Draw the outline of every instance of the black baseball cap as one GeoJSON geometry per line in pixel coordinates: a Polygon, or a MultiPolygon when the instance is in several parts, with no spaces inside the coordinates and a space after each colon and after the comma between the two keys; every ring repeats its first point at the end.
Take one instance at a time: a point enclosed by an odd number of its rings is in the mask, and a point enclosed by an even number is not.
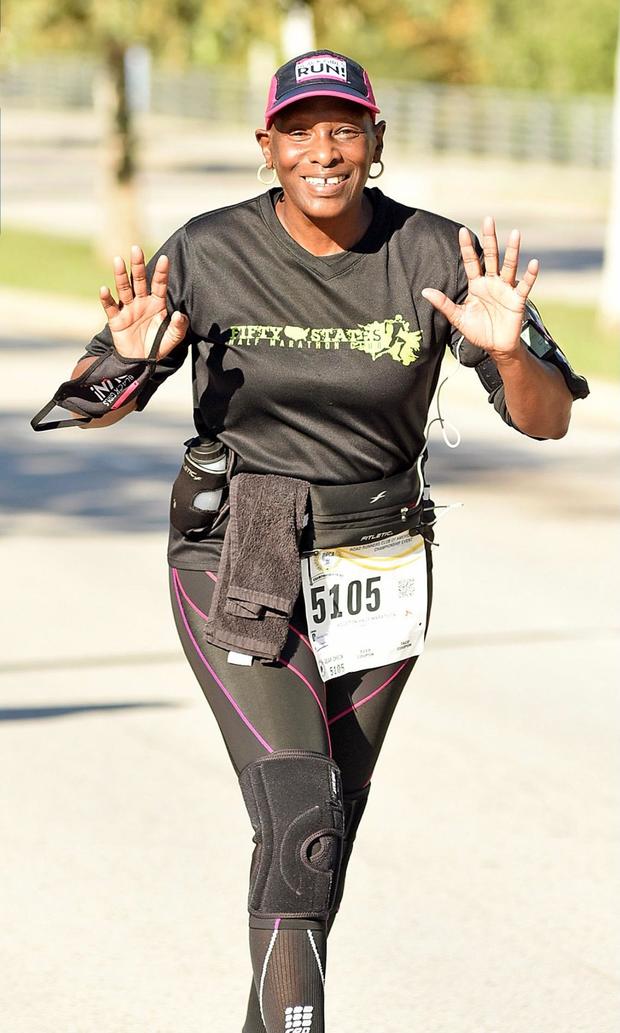
{"type": "Polygon", "coordinates": [[[317,50],[293,58],[278,69],[272,79],[265,113],[266,127],[269,128],[276,113],[293,103],[306,97],[327,96],[342,98],[361,105],[374,113],[379,113],[370,81],[366,72],[359,64],[350,58],[331,51],[317,50]]]}

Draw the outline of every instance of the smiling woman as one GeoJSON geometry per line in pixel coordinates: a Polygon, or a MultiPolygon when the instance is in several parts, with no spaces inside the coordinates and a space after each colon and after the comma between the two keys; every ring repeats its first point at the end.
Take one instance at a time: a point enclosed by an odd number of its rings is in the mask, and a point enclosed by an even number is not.
{"type": "MultiPolygon", "coordinates": [[[[493,218],[484,219],[482,247],[467,229],[439,215],[403,205],[366,185],[373,163],[382,161],[385,128],[366,72],[351,58],[325,51],[298,56],[275,72],[262,128],[255,132],[267,167],[275,170],[282,184],[246,202],[193,217],[146,265],[140,247],[132,248],[130,277],[121,256],[113,260],[117,299],[103,286],[99,295],[108,320],[54,400],[84,426],[104,426],[144,407],[156,390],[191,353],[196,431],[172,490],[169,556],[173,613],[184,651],[220,726],[255,833],[249,896],[249,942],[253,973],[244,1033],[323,1032],[326,940],[342,900],[347,867],[377,760],[400,694],[423,648],[432,599],[431,548],[435,518],[425,471],[428,417],[446,347],[477,374],[503,421],[534,438],[561,437],[567,430],[572,400],[588,394],[527,298],[539,272],[532,259],[518,281],[520,232],[512,230],[501,266],[493,218]]],[[[390,1016],[377,1016],[375,1026],[383,1029],[390,1016]]]]}
{"type": "Polygon", "coordinates": [[[288,232],[314,255],[328,255],[352,247],[365,233],[372,220],[372,205],[363,193],[371,165],[381,159],[385,122],[374,123],[374,115],[379,112],[366,72],[356,63],[329,52],[291,61],[274,76],[266,112],[266,130],[256,130],[256,138],[262,149],[267,167],[275,169],[284,192],[274,210],[288,232]]]}
{"type": "Polygon", "coordinates": [[[368,110],[348,100],[329,97],[303,97],[267,121],[271,128],[255,132],[267,166],[276,170],[283,192],[275,209],[277,216],[290,234],[315,255],[329,255],[348,249],[361,239],[372,221],[372,204],[363,194],[372,164],[381,159],[385,121],[375,124],[368,110]]]}

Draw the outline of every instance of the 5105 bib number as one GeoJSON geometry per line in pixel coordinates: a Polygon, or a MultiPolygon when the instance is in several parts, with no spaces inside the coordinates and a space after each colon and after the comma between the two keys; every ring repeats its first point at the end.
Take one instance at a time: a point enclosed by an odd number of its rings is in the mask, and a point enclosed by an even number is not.
{"type": "Polygon", "coordinates": [[[405,532],[371,545],[322,550],[302,559],[302,582],[310,639],[321,675],[325,680],[348,672],[380,666],[418,654],[423,650],[427,605],[427,580],[425,544],[421,537],[405,532]]]}
{"type": "Polygon", "coordinates": [[[353,617],[359,615],[363,609],[370,613],[378,611],[381,605],[381,597],[380,588],[381,576],[367,578],[364,583],[360,580],[351,580],[346,587],[346,599],[342,599],[341,609],[341,593],[344,597],[344,587],[339,581],[331,585],[321,584],[311,589],[311,603],[315,625],[323,624],[328,620],[334,620],[342,617],[346,614],[353,617]]]}

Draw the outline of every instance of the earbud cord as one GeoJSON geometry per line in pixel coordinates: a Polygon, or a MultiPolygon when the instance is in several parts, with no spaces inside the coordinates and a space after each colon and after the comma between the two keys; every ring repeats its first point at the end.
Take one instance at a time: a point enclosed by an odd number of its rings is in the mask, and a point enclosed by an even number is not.
{"type": "MultiPolygon", "coordinates": [[[[421,487],[416,503],[417,506],[423,498],[430,498],[429,486],[425,484],[422,466],[430,435],[430,430],[434,423],[439,422],[441,427],[442,436],[447,447],[456,448],[461,444],[461,435],[456,425],[442,415],[440,400],[442,389],[448,380],[457,373],[461,366],[460,357],[460,349],[464,338],[462,334],[455,348],[455,356],[457,364],[442,380],[439,385],[436,396],[436,402],[437,416],[428,421],[425,431],[425,438],[417,464],[418,477],[421,487]],[[447,427],[454,431],[454,436],[451,441],[447,431],[447,427]]],[[[446,511],[454,506],[441,507],[446,511]]],[[[457,506],[463,505],[460,502],[457,506]]]]}

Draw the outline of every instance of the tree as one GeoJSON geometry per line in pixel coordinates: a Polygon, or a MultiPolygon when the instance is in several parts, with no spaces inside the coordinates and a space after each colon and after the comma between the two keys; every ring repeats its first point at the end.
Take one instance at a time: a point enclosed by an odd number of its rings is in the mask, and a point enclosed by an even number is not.
{"type": "Polygon", "coordinates": [[[314,13],[318,46],[348,53],[370,70],[373,79],[406,80],[457,83],[477,81],[482,72],[482,65],[476,53],[476,43],[485,15],[485,3],[480,0],[354,0],[336,4],[329,0],[310,0],[314,13]]]}
{"type": "Polygon", "coordinates": [[[141,240],[135,193],[135,177],[137,161],[137,139],[134,107],[128,84],[128,69],[132,45],[142,44],[155,53],[168,53],[182,59],[191,51],[191,30],[201,15],[203,0],[99,0],[9,0],[4,26],[9,34],[10,50],[18,54],[24,50],[75,49],[100,57],[102,73],[98,94],[103,116],[104,164],[103,232],[99,241],[99,249],[105,259],[116,253],[126,253],[130,244],[141,240]]]}

